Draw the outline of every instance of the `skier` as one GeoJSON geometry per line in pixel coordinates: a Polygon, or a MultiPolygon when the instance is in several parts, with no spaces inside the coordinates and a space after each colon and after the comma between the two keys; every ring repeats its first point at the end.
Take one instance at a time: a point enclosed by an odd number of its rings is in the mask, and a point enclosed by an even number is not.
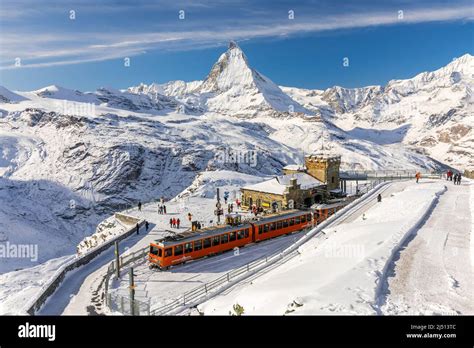
{"type": "Polygon", "coordinates": [[[147,220],[145,220],[145,224],[146,230],[147,232],[149,228],[149,224],[147,220]]]}
{"type": "Polygon", "coordinates": [[[138,205],[138,210],[141,211],[142,204],[139,200],[138,205]]]}
{"type": "Polygon", "coordinates": [[[378,202],[381,202],[382,201],[382,197],[381,194],[378,194],[377,199],[378,202]]]}
{"type": "Polygon", "coordinates": [[[416,178],[416,183],[418,183],[420,178],[421,178],[421,176],[420,172],[417,172],[415,176],[416,178]]]}
{"type": "Polygon", "coordinates": [[[179,217],[176,221],[177,228],[179,229],[180,227],[180,221],[179,217]]]}
{"type": "Polygon", "coordinates": [[[171,217],[169,221],[170,225],[170,228],[174,227],[173,226],[173,220],[171,217]]]}
{"type": "Polygon", "coordinates": [[[139,232],[139,225],[137,222],[136,227],[136,233],[138,236],[139,232]]]}

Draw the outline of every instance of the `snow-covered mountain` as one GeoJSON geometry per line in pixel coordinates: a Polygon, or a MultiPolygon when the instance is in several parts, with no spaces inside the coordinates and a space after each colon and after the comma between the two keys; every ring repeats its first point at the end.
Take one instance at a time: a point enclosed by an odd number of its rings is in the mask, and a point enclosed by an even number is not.
{"type": "MultiPolygon", "coordinates": [[[[442,168],[437,158],[462,169],[472,161],[472,144],[464,140],[472,138],[472,114],[469,110],[473,100],[469,87],[472,83],[472,56],[466,56],[433,73],[426,73],[409,80],[390,82],[387,86],[352,89],[337,87],[324,91],[279,87],[251,67],[243,52],[235,43],[231,43],[228,50],[220,57],[204,80],[191,82],[175,81],[164,84],[141,85],[124,90],[101,88],[94,92],[83,92],[52,86],[29,92],[13,92],[0,87],[0,240],[23,244],[35,239],[41,250],[39,262],[74,252],[78,242],[93,232],[98,223],[110,213],[140,200],[146,202],[165,197],[172,198],[190,186],[201,172],[225,170],[260,176],[278,175],[285,164],[301,163],[303,154],[322,149],[342,155],[342,169],[393,169],[442,168]],[[423,116],[407,113],[396,119],[393,107],[413,106],[423,116]],[[453,151],[466,151],[452,162],[443,155],[453,151]],[[436,142],[430,147],[422,139],[432,134],[436,142]],[[446,144],[448,150],[438,150],[439,144],[446,144]]],[[[2,265],[0,272],[31,266],[27,261],[2,265]]]]}
{"type": "Polygon", "coordinates": [[[245,117],[256,116],[263,113],[276,115],[282,113],[286,114],[293,113],[311,114],[312,112],[304,108],[286,94],[272,81],[251,67],[244,53],[235,42],[231,42],[227,51],[221,55],[204,81],[196,81],[189,83],[181,81],[176,81],[162,85],[144,85],[128,88],[131,92],[148,94],[157,92],[175,97],[188,105],[193,105],[199,109],[228,115],[245,117]]]}
{"type": "Polygon", "coordinates": [[[319,90],[306,90],[287,87],[281,88],[288,94],[307,108],[320,115],[352,134],[380,143],[385,143],[389,139],[417,149],[438,160],[454,167],[467,168],[474,166],[474,98],[472,90],[474,83],[474,57],[466,54],[434,72],[424,72],[410,79],[390,81],[386,86],[374,86],[350,89],[336,86],[323,91],[319,90]]]}

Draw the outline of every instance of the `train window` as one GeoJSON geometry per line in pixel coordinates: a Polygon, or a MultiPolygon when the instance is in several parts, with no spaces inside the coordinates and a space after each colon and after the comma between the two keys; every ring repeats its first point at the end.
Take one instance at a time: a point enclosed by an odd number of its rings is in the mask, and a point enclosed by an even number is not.
{"type": "Polygon", "coordinates": [[[192,242],[190,243],[186,243],[185,246],[185,253],[189,253],[193,251],[193,244],[192,242]]]}
{"type": "Polygon", "coordinates": [[[237,234],[237,239],[239,239],[239,240],[244,238],[245,236],[244,231],[242,230],[240,231],[238,231],[237,234]]]}
{"type": "Polygon", "coordinates": [[[183,253],[183,245],[178,245],[174,247],[174,255],[176,256],[178,255],[182,255],[183,253]]]}
{"type": "Polygon", "coordinates": [[[275,223],[271,223],[270,226],[270,230],[275,230],[276,228],[276,223],[274,222],[275,223]]]}
{"type": "Polygon", "coordinates": [[[258,228],[258,233],[261,234],[264,232],[264,225],[260,225],[258,228]]]}
{"type": "Polygon", "coordinates": [[[212,247],[211,246],[211,238],[207,238],[205,239],[204,240],[203,247],[206,248],[212,247]]]}
{"type": "Polygon", "coordinates": [[[309,222],[311,222],[311,214],[307,214],[306,216],[306,220],[309,222]]]}
{"type": "Polygon", "coordinates": [[[154,255],[158,255],[158,250],[159,250],[158,248],[154,246],[150,246],[150,253],[154,255]]]}
{"type": "Polygon", "coordinates": [[[212,241],[212,245],[215,246],[220,244],[220,236],[216,236],[214,237],[213,237],[212,241]]]}
{"type": "Polygon", "coordinates": [[[231,241],[235,241],[236,239],[236,232],[230,232],[229,240],[231,241]]]}
{"type": "Polygon", "coordinates": [[[289,223],[288,224],[288,220],[284,220],[283,223],[283,228],[284,228],[288,227],[289,223]]]}
{"type": "Polygon", "coordinates": [[[194,251],[197,251],[202,249],[202,240],[197,240],[199,241],[195,241],[194,244],[194,251]]]}
{"type": "Polygon", "coordinates": [[[228,243],[229,234],[228,236],[228,234],[224,234],[222,235],[221,236],[221,244],[228,243]]]}
{"type": "Polygon", "coordinates": [[[269,232],[269,226],[270,225],[266,224],[264,226],[264,233],[269,232]]]}
{"type": "Polygon", "coordinates": [[[302,216],[301,217],[301,223],[305,223],[306,221],[306,216],[304,215],[302,216]]]}
{"type": "Polygon", "coordinates": [[[289,220],[289,225],[292,226],[296,223],[295,222],[293,218],[289,220]]]}
{"type": "Polygon", "coordinates": [[[300,217],[296,217],[295,220],[295,224],[297,224],[295,225],[300,224],[300,217]]]}
{"type": "Polygon", "coordinates": [[[283,222],[279,221],[277,223],[277,229],[281,229],[282,227],[282,223],[283,222]]]}
{"type": "Polygon", "coordinates": [[[248,238],[249,236],[249,229],[245,229],[244,232],[245,238],[248,238]]]}
{"type": "Polygon", "coordinates": [[[166,257],[172,256],[172,248],[167,248],[166,250],[165,248],[164,257],[166,257]]]}

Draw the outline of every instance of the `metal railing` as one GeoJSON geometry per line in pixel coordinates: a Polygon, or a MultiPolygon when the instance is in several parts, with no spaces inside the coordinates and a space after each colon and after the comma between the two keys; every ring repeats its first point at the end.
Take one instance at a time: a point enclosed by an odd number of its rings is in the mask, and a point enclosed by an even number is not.
{"type": "MultiPolygon", "coordinates": [[[[133,300],[134,312],[131,311],[131,301],[128,296],[124,296],[116,292],[111,292],[109,288],[109,283],[111,278],[116,275],[116,262],[112,261],[108,266],[105,278],[104,296],[107,308],[114,312],[119,312],[125,315],[139,315],[141,314],[150,315],[150,304],[148,299],[148,303],[135,299],[133,300]]],[[[137,251],[120,256],[119,263],[119,267],[120,269],[137,261],[145,261],[148,254],[149,248],[147,247],[137,251]]]]}

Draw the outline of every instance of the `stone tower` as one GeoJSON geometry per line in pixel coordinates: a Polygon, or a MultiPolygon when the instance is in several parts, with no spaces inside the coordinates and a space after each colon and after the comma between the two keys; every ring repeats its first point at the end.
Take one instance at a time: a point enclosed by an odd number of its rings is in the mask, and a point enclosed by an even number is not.
{"type": "Polygon", "coordinates": [[[327,189],[330,190],[339,188],[339,171],[341,160],[341,156],[331,155],[326,154],[322,153],[321,154],[315,153],[317,154],[305,155],[305,164],[308,174],[314,177],[320,181],[327,184],[327,189]]]}

